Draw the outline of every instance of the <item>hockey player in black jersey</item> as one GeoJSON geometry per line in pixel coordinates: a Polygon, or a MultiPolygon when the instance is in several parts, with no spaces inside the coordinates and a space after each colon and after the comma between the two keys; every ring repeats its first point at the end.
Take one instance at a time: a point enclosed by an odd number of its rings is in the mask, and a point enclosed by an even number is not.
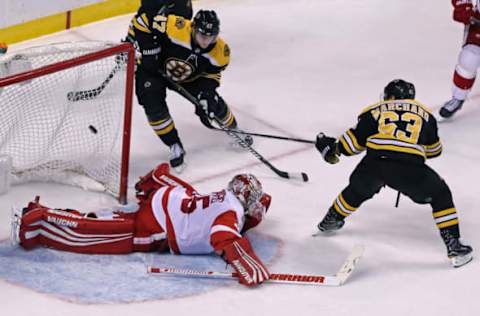
{"type": "Polygon", "coordinates": [[[318,229],[323,232],[333,232],[343,227],[345,218],[356,212],[362,203],[371,198],[386,185],[404,194],[417,203],[432,205],[433,217],[447,248],[447,254],[455,268],[472,261],[472,247],[462,244],[460,237],[459,223],[451,192],[447,184],[435,171],[425,164],[425,160],[439,156],[442,151],[442,145],[438,136],[436,120],[429,109],[415,100],[414,85],[403,80],[394,80],[384,88],[384,100],[364,109],[360,115],[356,126],[346,131],[338,140],[320,133],[317,137],[316,146],[326,161],[332,164],[337,163],[340,155],[350,156],[358,154],[366,150],[366,154],[351,175],[349,184],[338,196],[323,219],[318,225],[318,229]]]}
{"type": "MultiPolygon", "coordinates": [[[[221,72],[228,66],[230,59],[230,50],[228,45],[218,36],[220,31],[220,21],[214,11],[202,10],[198,11],[192,21],[184,17],[171,14],[169,10],[153,10],[144,8],[139,10],[138,14],[133,18],[129,29],[128,40],[136,46],[140,56],[137,62],[136,78],[136,93],[139,103],[143,106],[150,125],[165,145],[170,146],[170,165],[178,172],[183,171],[185,151],[166,103],[166,89],[173,89],[163,75],[167,75],[170,79],[179,84],[192,95],[197,98],[202,107],[194,110],[199,117],[201,122],[208,127],[212,127],[210,120],[214,119],[228,129],[238,129],[236,119],[226,103],[216,90],[220,86],[221,72]]],[[[252,137],[243,135],[242,139],[250,146],[253,142],[252,137]]]]}
{"type": "Polygon", "coordinates": [[[193,15],[192,5],[191,0],[142,0],[141,5],[139,9],[138,14],[144,13],[157,15],[158,14],[168,15],[171,14],[183,17],[187,19],[191,19],[193,15]]]}

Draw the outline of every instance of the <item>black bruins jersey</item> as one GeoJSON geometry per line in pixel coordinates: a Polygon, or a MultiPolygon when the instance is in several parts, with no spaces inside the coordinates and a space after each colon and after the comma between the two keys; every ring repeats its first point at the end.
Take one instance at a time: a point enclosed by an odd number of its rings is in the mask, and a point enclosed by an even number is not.
{"type": "Polygon", "coordinates": [[[228,46],[221,38],[204,50],[197,46],[192,39],[192,28],[191,21],[179,16],[171,15],[166,16],[152,14],[148,12],[139,13],[132,20],[129,29],[128,39],[133,42],[140,54],[137,64],[150,72],[156,73],[160,70],[164,72],[175,81],[179,83],[186,83],[201,78],[211,79],[212,85],[216,86],[220,85],[221,73],[228,65],[230,60],[230,50],[228,46]]]}
{"type": "Polygon", "coordinates": [[[193,13],[191,0],[141,0],[141,6],[139,10],[140,14],[149,10],[155,10],[159,13],[165,14],[166,15],[171,14],[184,17],[188,19],[192,18],[193,13]]]}
{"type": "Polygon", "coordinates": [[[350,129],[339,138],[339,148],[341,153],[348,156],[358,154],[366,149],[369,155],[423,163],[426,159],[439,156],[443,150],[438,134],[437,122],[429,109],[415,100],[390,100],[377,103],[363,110],[359,116],[356,127],[350,129]]]}

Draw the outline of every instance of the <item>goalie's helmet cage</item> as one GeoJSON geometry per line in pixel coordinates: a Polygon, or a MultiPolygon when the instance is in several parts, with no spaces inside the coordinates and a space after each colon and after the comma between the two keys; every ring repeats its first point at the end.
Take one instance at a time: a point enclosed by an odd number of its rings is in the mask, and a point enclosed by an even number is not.
{"type": "Polygon", "coordinates": [[[250,174],[240,174],[233,177],[229,183],[227,189],[233,193],[238,199],[241,203],[247,213],[250,206],[259,201],[263,194],[262,186],[260,182],[254,175],[250,174]]]}
{"type": "Polygon", "coordinates": [[[390,82],[384,89],[384,100],[395,99],[395,100],[408,99],[415,99],[415,88],[413,84],[401,79],[395,79],[390,82]]]}
{"type": "Polygon", "coordinates": [[[220,22],[215,11],[211,10],[201,10],[196,13],[194,18],[192,27],[194,31],[207,36],[217,36],[220,31],[220,22]]]}

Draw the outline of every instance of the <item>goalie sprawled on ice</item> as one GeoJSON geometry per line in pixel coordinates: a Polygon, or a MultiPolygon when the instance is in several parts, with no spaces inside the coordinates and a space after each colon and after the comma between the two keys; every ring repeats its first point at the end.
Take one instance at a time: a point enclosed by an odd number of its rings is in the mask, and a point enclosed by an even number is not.
{"type": "Polygon", "coordinates": [[[29,203],[27,207],[17,212],[13,227],[14,236],[23,248],[31,249],[37,246],[44,246],[66,251],[96,254],[122,254],[137,251],[165,251],[169,249],[173,254],[206,254],[215,252],[223,257],[238,272],[240,284],[255,285],[269,279],[269,272],[254,252],[249,241],[243,234],[261,222],[270,205],[271,196],[263,192],[261,183],[251,174],[236,175],[229,183],[227,189],[205,195],[201,195],[189,184],[170,174],[168,164],[161,164],[145,176],[136,184],[138,208],[135,212],[113,212],[109,214],[82,213],[76,210],[64,209],[53,209],[39,204],[39,198],[29,203]]]}

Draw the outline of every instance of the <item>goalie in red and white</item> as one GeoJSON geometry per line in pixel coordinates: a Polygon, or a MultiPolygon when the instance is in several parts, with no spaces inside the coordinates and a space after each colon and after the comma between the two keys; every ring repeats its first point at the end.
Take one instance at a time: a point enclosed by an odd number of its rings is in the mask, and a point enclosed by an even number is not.
{"type": "Polygon", "coordinates": [[[453,13],[453,19],[457,22],[461,23],[465,25],[464,36],[464,41],[460,52],[458,58],[453,77],[452,95],[452,99],[446,102],[440,110],[439,114],[444,118],[449,118],[454,115],[457,111],[461,109],[474,84],[480,63],[480,0],[452,0],[452,4],[454,8],[453,13]]]}
{"type": "Polygon", "coordinates": [[[99,254],[123,254],[138,251],[146,252],[153,251],[163,252],[169,249],[172,254],[206,254],[215,252],[223,257],[238,273],[240,283],[249,286],[259,284],[269,279],[269,272],[261,260],[257,257],[244,233],[261,222],[270,205],[271,197],[262,191],[262,186],[256,177],[250,174],[239,174],[232,178],[226,189],[205,195],[201,195],[189,184],[170,174],[168,164],[164,163],[160,165],[145,176],[136,184],[138,206],[138,210],[129,212],[114,211],[109,214],[84,213],[69,209],[53,209],[39,204],[39,198],[29,203],[27,207],[19,211],[12,225],[15,238],[24,249],[31,249],[38,246],[43,246],[71,252],[99,254]]]}

